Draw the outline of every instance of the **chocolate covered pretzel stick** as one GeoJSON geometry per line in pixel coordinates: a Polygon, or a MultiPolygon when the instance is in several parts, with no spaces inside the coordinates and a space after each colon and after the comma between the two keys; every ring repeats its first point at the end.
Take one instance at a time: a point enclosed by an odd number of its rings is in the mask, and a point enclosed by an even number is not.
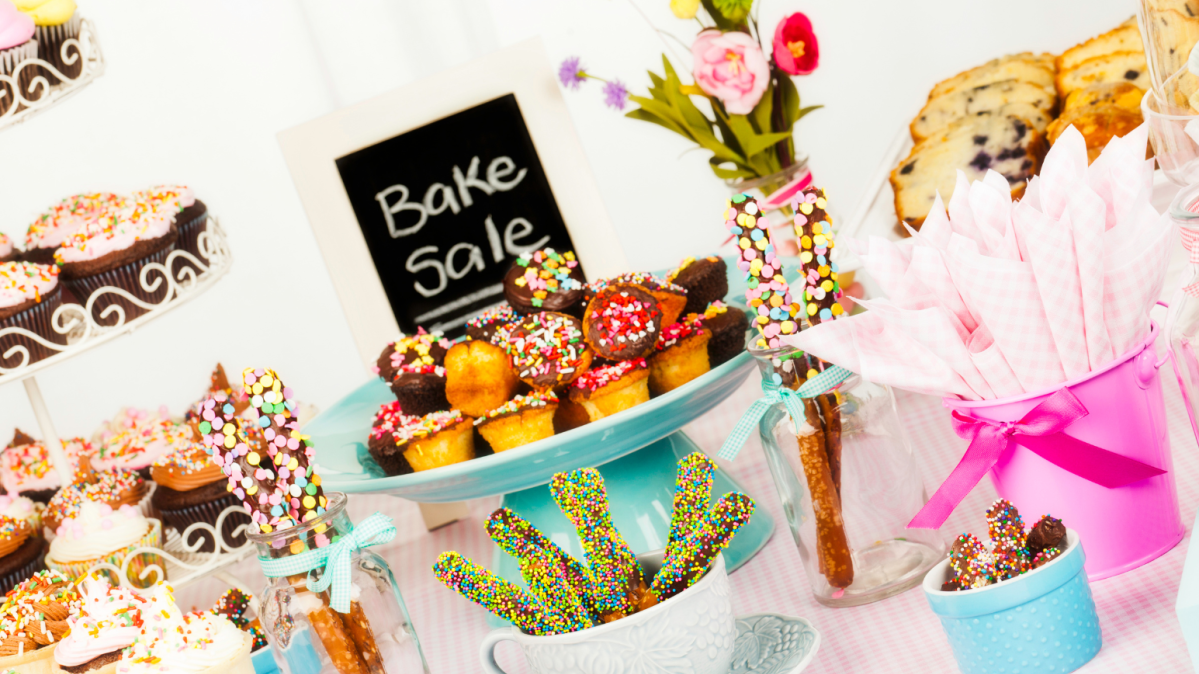
{"type": "Polygon", "coordinates": [[[726,226],[735,237],[740,253],[737,264],[740,269],[747,274],[747,303],[751,310],[751,323],[760,334],[755,346],[760,349],[782,347],[780,337],[798,332],[799,326],[797,321],[801,311],[800,305],[793,300],[790,288],[782,273],[781,263],[770,240],[767,220],[762,214],[755,199],[748,195],[743,194],[732,197],[727,203],[725,214],[726,226]]]}
{"type": "Polygon", "coordinates": [[[681,460],[678,466],[669,537],[665,555],[669,559],[682,546],[689,536],[702,522],[709,509],[711,491],[713,483],[713,472],[716,468],[716,464],[702,452],[693,452],[681,460]]]}
{"type": "Polygon", "coordinates": [[[699,524],[673,552],[667,554],[662,567],[654,577],[649,593],[659,602],[664,601],[688,588],[702,577],[717,554],[726,547],[737,530],[750,519],[755,507],[753,500],[741,493],[733,492],[719,498],[710,510],[704,514],[699,524]]]}
{"type": "MultiPolygon", "coordinates": [[[[506,552],[521,561],[534,557],[540,551],[547,552],[562,569],[565,580],[574,588],[577,595],[581,597],[589,613],[596,613],[596,606],[592,597],[594,582],[592,574],[583,564],[568,554],[545,536],[531,524],[509,509],[501,508],[493,512],[486,523],[486,528],[493,541],[506,552]]],[[[526,583],[530,582],[529,578],[525,577],[526,583]]]]}
{"type": "Polygon", "coordinates": [[[575,526],[594,578],[594,601],[601,620],[608,622],[628,615],[648,590],[640,566],[628,545],[612,523],[602,477],[593,467],[555,475],[550,484],[551,493],[561,510],[575,526]]]}
{"type": "Polygon", "coordinates": [[[527,634],[537,636],[566,633],[565,622],[558,612],[541,602],[531,594],[474,563],[456,552],[445,552],[440,555],[432,570],[442,583],[514,625],[527,634]]]}

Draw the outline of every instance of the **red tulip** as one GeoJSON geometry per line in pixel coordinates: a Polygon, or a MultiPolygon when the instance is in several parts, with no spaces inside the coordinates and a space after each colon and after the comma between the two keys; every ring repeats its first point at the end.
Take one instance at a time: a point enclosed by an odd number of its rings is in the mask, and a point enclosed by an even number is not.
{"type": "Polygon", "coordinates": [[[818,67],[819,53],[818,43],[810,21],[806,15],[797,12],[787,17],[778,24],[773,39],[773,58],[778,68],[791,75],[808,75],[818,67]]]}

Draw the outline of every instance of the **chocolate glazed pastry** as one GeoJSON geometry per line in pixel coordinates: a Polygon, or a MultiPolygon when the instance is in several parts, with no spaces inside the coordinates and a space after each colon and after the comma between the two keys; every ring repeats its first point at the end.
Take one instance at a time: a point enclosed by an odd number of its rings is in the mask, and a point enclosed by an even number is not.
{"type": "Polygon", "coordinates": [[[714,255],[699,259],[687,258],[679,267],[668,274],[667,280],[687,290],[687,301],[683,313],[700,313],[712,302],[723,299],[728,293],[727,266],[723,259],[714,255]]]}
{"type": "Polygon", "coordinates": [[[712,335],[708,345],[709,360],[713,368],[730,360],[745,350],[746,334],[749,329],[749,320],[745,312],[735,307],[728,306],[720,301],[708,306],[704,313],[696,316],[703,316],[702,325],[711,331],[712,335]]]}
{"type": "Polygon", "coordinates": [[[657,301],[646,289],[636,285],[616,284],[609,286],[598,292],[588,305],[583,324],[583,333],[588,344],[602,358],[614,360],[627,360],[646,356],[651,353],[658,340],[662,324],[662,314],[657,301]]]}
{"type": "Polygon", "coordinates": [[[544,311],[565,313],[577,317],[581,315],[586,279],[572,251],[560,254],[550,247],[538,251],[522,254],[508,271],[503,280],[503,292],[511,308],[520,314],[531,314],[544,311]]]}

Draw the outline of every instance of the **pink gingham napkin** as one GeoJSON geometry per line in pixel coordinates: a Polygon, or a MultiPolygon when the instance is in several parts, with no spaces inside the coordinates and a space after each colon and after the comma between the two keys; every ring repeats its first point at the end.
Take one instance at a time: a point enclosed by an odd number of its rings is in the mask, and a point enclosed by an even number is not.
{"type": "Polygon", "coordinates": [[[1002,398],[1021,394],[1026,392],[1021,386],[1013,371],[998,349],[989,330],[984,326],[976,330],[967,346],[973,362],[980,373],[984,373],[988,385],[994,394],[993,398],[1002,398]]]}

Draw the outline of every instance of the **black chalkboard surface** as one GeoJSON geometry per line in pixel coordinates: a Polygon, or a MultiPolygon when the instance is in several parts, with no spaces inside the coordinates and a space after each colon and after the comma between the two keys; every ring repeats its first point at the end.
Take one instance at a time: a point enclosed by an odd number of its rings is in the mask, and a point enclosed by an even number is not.
{"type": "Polygon", "coordinates": [[[519,253],[548,246],[563,252],[574,248],[514,95],[508,94],[336,159],[337,168],[397,322],[406,334],[418,329],[443,330],[452,337],[463,333],[465,322],[484,308],[502,302],[502,278],[519,253]]]}

